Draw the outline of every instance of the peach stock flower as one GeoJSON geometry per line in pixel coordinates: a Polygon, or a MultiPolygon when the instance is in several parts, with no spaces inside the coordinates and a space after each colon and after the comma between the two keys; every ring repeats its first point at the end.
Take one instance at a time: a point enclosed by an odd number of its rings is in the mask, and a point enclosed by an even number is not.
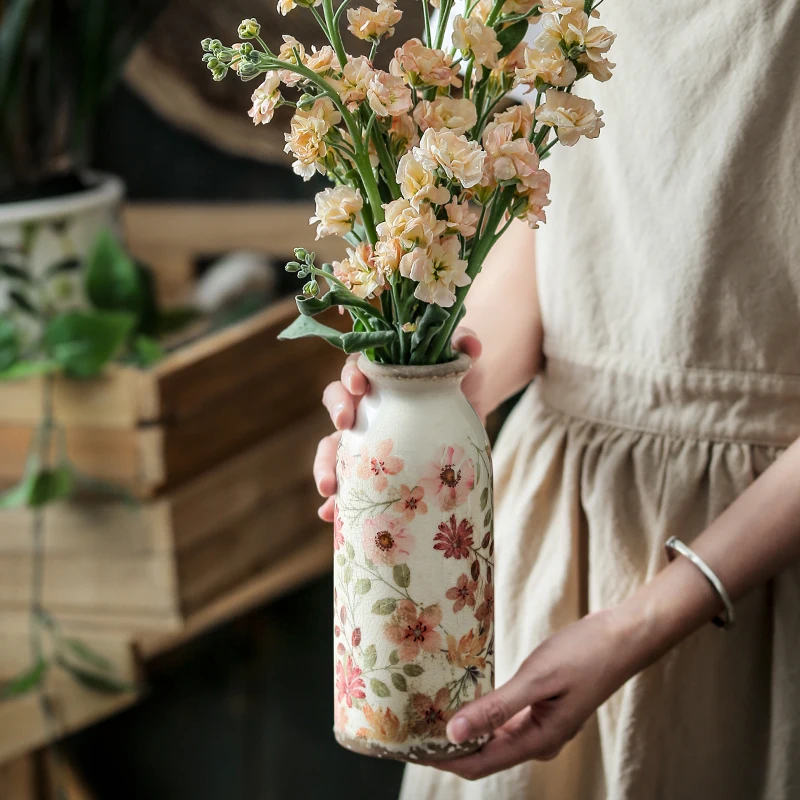
{"type": "Polygon", "coordinates": [[[472,279],[466,273],[467,261],[460,258],[461,243],[456,236],[448,236],[434,242],[427,251],[417,248],[403,256],[400,262],[400,271],[402,275],[418,282],[414,292],[415,297],[425,302],[435,304],[445,308],[452,306],[456,298],[454,288],[469,285],[472,279]]]}
{"type": "Polygon", "coordinates": [[[552,89],[547,89],[545,102],[538,107],[535,116],[542,124],[555,127],[557,135],[561,143],[567,146],[573,146],[582,135],[588,138],[597,138],[604,123],[600,118],[603,113],[596,110],[594,102],[574,95],[552,89]]]}
{"type": "Polygon", "coordinates": [[[325,172],[318,161],[327,155],[327,147],[324,138],[328,131],[341,120],[341,116],[329,98],[318,98],[310,109],[298,109],[291,120],[289,133],[284,134],[286,142],[285,151],[293,154],[296,160],[293,166],[296,173],[308,180],[316,171],[325,172]]]}
{"type": "Polygon", "coordinates": [[[556,87],[567,87],[577,79],[577,69],[572,61],[568,60],[559,46],[555,45],[547,51],[529,47],[524,50],[524,66],[515,70],[515,85],[527,85],[529,92],[538,80],[556,87]]]}
{"type": "Polygon", "coordinates": [[[364,681],[360,676],[362,671],[353,662],[351,656],[347,655],[346,662],[338,661],[336,665],[336,678],[337,702],[340,703],[344,699],[348,707],[352,707],[353,703],[353,699],[364,699],[366,696],[364,691],[365,687],[364,681]]]}
{"type": "MultiPolygon", "coordinates": [[[[280,60],[293,64],[298,64],[298,55],[299,57],[299,63],[304,63],[306,56],[305,46],[294,37],[289,35],[282,35],[283,44],[280,46],[279,55],[280,60]]],[[[291,87],[296,86],[303,77],[292,70],[284,69],[278,71],[282,82],[287,86],[291,87]]]]}
{"type": "Polygon", "coordinates": [[[358,191],[344,185],[327,188],[315,196],[316,214],[309,219],[309,224],[319,223],[317,228],[316,239],[331,235],[344,236],[351,231],[357,214],[363,208],[363,201],[358,191]]]}
{"type": "Polygon", "coordinates": [[[442,635],[434,629],[441,623],[442,612],[438,605],[427,606],[418,615],[416,606],[410,600],[404,599],[397,602],[394,614],[384,628],[384,633],[388,641],[397,646],[398,655],[401,661],[410,662],[417,658],[420,652],[435,653],[442,647],[442,635]]]}
{"type": "Polygon", "coordinates": [[[388,476],[395,475],[402,471],[404,464],[402,458],[392,455],[393,443],[392,439],[387,439],[378,444],[374,456],[370,456],[366,447],[362,450],[357,473],[359,478],[363,480],[372,480],[374,489],[381,494],[388,486],[388,476]]]}
{"type": "Polygon", "coordinates": [[[382,239],[375,244],[374,251],[374,256],[375,262],[379,270],[388,278],[399,269],[400,261],[405,253],[405,250],[400,239],[394,237],[386,240],[382,239]]]}
{"type": "Polygon", "coordinates": [[[396,145],[400,153],[404,153],[409,149],[418,144],[419,140],[417,127],[414,122],[410,114],[405,113],[391,118],[389,129],[389,134],[396,145]]]}
{"type": "Polygon", "coordinates": [[[403,197],[407,199],[415,209],[419,209],[423,202],[428,202],[441,205],[447,203],[450,198],[450,192],[444,187],[437,184],[436,175],[421,164],[412,153],[406,153],[400,160],[397,172],[397,180],[400,186],[403,197]]]}
{"type": "Polygon", "coordinates": [[[449,130],[445,129],[438,131],[430,128],[424,132],[419,145],[412,150],[414,156],[428,171],[436,171],[440,167],[448,178],[455,179],[465,188],[469,188],[480,182],[482,174],[485,154],[479,144],[449,130]]]}
{"type": "Polygon", "coordinates": [[[376,517],[365,519],[362,531],[362,542],[366,556],[375,564],[382,564],[390,566],[406,562],[414,546],[415,541],[414,536],[407,531],[404,520],[400,518],[392,518],[384,513],[376,517]]]}
{"type": "Polygon", "coordinates": [[[450,511],[463,503],[467,498],[470,492],[474,487],[475,475],[474,462],[466,456],[463,448],[456,446],[445,446],[437,460],[429,463],[418,484],[424,488],[429,502],[435,499],[439,508],[443,511],[450,511]]]}
{"type": "Polygon", "coordinates": [[[452,60],[447,56],[443,50],[426,47],[420,39],[415,38],[408,41],[401,47],[395,50],[394,57],[390,64],[390,72],[394,75],[402,77],[412,86],[427,86],[445,87],[449,86],[460,87],[462,83],[458,76],[458,66],[452,64],[452,60]]]}
{"type": "Polygon", "coordinates": [[[335,52],[331,46],[326,45],[318,50],[316,47],[312,47],[312,53],[307,55],[303,62],[306,66],[314,72],[320,75],[326,75],[332,71],[339,71],[341,67],[335,52]]]}
{"type": "Polygon", "coordinates": [[[421,100],[415,108],[413,114],[415,122],[423,132],[429,128],[440,130],[446,128],[457,134],[464,134],[477,124],[477,112],[474,103],[468,99],[457,99],[446,97],[441,97],[433,100],[421,100]]]}
{"type": "Polygon", "coordinates": [[[379,236],[383,239],[398,238],[406,250],[418,247],[427,248],[445,229],[445,222],[437,219],[435,214],[428,204],[422,205],[418,210],[404,197],[384,205],[385,215],[385,221],[379,224],[376,229],[379,236]]]}
{"type": "Polygon", "coordinates": [[[496,113],[484,130],[484,137],[488,136],[493,129],[498,125],[505,123],[511,123],[514,135],[529,138],[534,122],[534,108],[531,103],[525,102],[520,104],[517,104],[504,111],[496,113]]]}
{"type": "Polygon", "coordinates": [[[343,103],[347,106],[349,110],[354,111],[360,103],[366,99],[368,86],[373,75],[374,71],[369,60],[365,55],[354,58],[350,58],[342,71],[341,79],[330,79],[330,83],[337,91],[343,103]]]}
{"type": "Polygon", "coordinates": [[[313,6],[315,7],[322,4],[322,0],[312,0],[312,2],[308,2],[308,0],[278,0],[277,9],[281,15],[286,16],[290,11],[299,6],[300,7],[309,8],[313,6]]]}
{"type": "Polygon", "coordinates": [[[531,228],[537,229],[539,222],[546,222],[546,217],[544,208],[551,203],[548,195],[550,184],[550,175],[545,169],[538,170],[539,185],[528,189],[523,195],[525,199],[526,203],[521,212],[520,217],[526,220],[531,228]]]}
{"type": "Polygon", "coordinates": [[[458,234],[466,238],[472,237],[476,233],[479,216],[478,212],[471,208],[470,203],[466,200],[460,203],[454,199],[444,207],[448,215],[447,227],[447,232],[451,234],[458,234]]]}
{"type": "Polygon", "coordinates": [[[397,116],[407,113],[412,105],[412,99],[411,90],[400,77],[379,70],[372,73],[367,89],[367,98],[370,106],[377,116],[381,117],[390,116],[397,116]]]}
{"type": "Polygon", "coordinates": [[[408,485],[402,484],[399,490],[400,495],[398,500],[393,504],[392,509],[397,513],[402,515],[407,521],[411,521],[415,518],[416,514],[426,514],[428,510],[427,505],[424,501],[424,489],[418,486],[411,489],[408,485]]]}
{"type": "Polygon", "coordinates": [[[486,25],[480,20],[473,16],[468,19],[458,14],[454,19],[452,41],[454,47],[461,51],[465,58],[473,55],[475,64],[477,68],[475,77],[480,78],[482,74],[481,67],[485,66],[491,69],[497,65],[497,58],[502,47],[493,28],[486,25]]]}
{"type": "Polygon", "coordinates": [[[484,136],[484,145],[487,155],[486,176],[492,181],[498,183],[513,180],[519,181],[526,187],[536,187],[540,182],[539,158],[534,144],[526,138],[514,138],[513,123],[503,123],[496,126],[484,136]]]}
{"type": "Polygon", "coordinates": [[[359,728],[356,732],[357,737],[385,743],[402,743],[408,737],[408,730],[406,724],[401,724],[398,718],[389,708],[383,709],[373,709],[368,703],[364,703],[361,710],[369,727],[359,728]]]}
{"type": "Polygon", "coordinates": [[[374,259],[371,246],[367,242],[362,242],[355,248],[347,248],[347,258],[332,263],[333,275],[343,283],[357,296],[363,299],[378,296],[384,287],[385,281],[383,273],[378,269],[374,259]]]}
{"type": "Polygon", "coordinates": [[[262,84],[256,88],[251,97],[253,105],[248,114],[253,120],[253,124],[267,124],[272,120],[275,110],[280,103],[282,99],[279,89],[281,81],[279,75],[274,71],[267,74],[262,84]]]}
{"type": "Polygon", "coordinates": [[[395,3],[388,0],[381,0],[374,11],[363,6],[356,9],[347,9],[347,16],[349,24],[348,29],[358,39],[376,41],[385,36],[391,36],[394,32],[394,27],[400,20],[403,12],[395,8],[395,3]]]}

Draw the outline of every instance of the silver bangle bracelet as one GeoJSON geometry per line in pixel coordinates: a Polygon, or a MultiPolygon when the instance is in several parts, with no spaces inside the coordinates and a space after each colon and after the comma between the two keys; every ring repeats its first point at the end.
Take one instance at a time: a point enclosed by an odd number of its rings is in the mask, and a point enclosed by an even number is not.
{"type": "Polygon", "coordinates": [[[696,567],[700,570],[720,599],[725,609],[724,615],[713,617],[712,622],[723,630],[730,630],[735,624],[735,614],[733,604],[723,584],[710,567],[690,548],[676,537],[672,536],[666,541],[665,546],[667,557],[670,562],[674,559],[676,553],[685,557],[696,567]]]}

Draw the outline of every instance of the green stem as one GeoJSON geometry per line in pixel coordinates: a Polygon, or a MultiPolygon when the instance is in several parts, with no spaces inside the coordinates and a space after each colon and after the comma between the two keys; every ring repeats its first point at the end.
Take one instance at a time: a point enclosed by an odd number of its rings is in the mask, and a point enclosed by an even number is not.
{"type": "Polygon", "coordinates": [[[431,45],[431,37],[430,14],[428,6],[428,0],[422,0],[423,13],[425,29],[425,43],[429,48],[431,45]]]}
{"type": "Polygon", "coordinates": [[[342,68],[346,65],[348,61],[346,52],[343,45],[338,25],[338,19],[333,8],[333,0],[323,0],[323,7],[324,15],[328,28],[328,37],[336,53],[342,68]]]}

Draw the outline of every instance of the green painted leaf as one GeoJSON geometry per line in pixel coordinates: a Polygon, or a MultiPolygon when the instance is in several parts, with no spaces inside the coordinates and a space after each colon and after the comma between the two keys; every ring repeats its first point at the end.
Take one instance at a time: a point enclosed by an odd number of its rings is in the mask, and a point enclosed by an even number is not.
{"type": "Polygon", "coordinates": [[[142,311],[143,291],[139,273],[135,263],[109,229],[104,229],[98,235],[93,243],[86,260],[85,284],[87,295],[96,309],[104,311],[119,312],[127,312],[138,318],[142,311]]]}
{"type": "Polygon", "coordinates": [[[480,507],[481,511],[485,510],[488,502],[489,496],[489,488],[485,487],[482,491],[480,497],[480,507]]]}
{"type": "Polygon", "coordinates": [[[19,341],[17,331],[14,325],[6,319],[0,318],[0,373],[5,370],[9,369],[16,361],[19,354],[19,341]]]}
{"type": "Polygon", "coordinates": [[[344,555],[340,553],[341,554],[337,554],[336,559],[337,564],[341,567],[345,566],[346,560],[344,556],[344,555]]]}
{"type": "Polygon", "coordinates": [[[393,598],[386,598],[376,601],[372,608],[372,613],[378,615],[388,615],[394,612],[396,605],[396,600],[393,598]]]}
{"type": "Polygon", "coordinates": [[[134,691],[135,687],[131,684],[114,675],[96,672],[77,665],[58,654],[55,661],[60,667],[70,674],[75,681],[86,688],[102,694],[119,694],[134,691]]]}
{"type": "Polygon", "coordinates": [[[376,647],[373,643],[363,651],[363,657],[364,669],[372,669],[375,665],[377,661],[377,654],[376,647]]]}
{"type": "Polygon", "coordinates": [[[450,317],[449,312],[438,305],[431,304],[427,306],[411,338],[411,364],[424,364],[428,349],[433,338],[443,327],[450,317]]]}
{"type": "Polygon", "coordinates": [[[502,58],[506,56],[514,50],[524,38],[529,26],[528,20],[520,20],[497,33],[497,38],[502,47],[498,54],[498,58],[502,58]]]}
{"type": "Polygon", "coordinates": [[[373,693],[377,696],[383,698],[389,697],[391,694],[389,687],[377,678],[372,678],[370,681],[370,687],[373,693]]]}
{"type": "Polygon", "coordinates": [[[417,677],[423,673],[424,669],[420,666],[416,664],[405,664],[403,667],[403,671],[407,676],[412,677],[417,677]]]}
{"type": "Polygon", "coordinates": [[[357,594],[364,595],[368,593],[371,589],[371,580],[363,578],[356,581],[354,589],[357,594]]]}
{"type": "Polygon", "coordinates": [[[75,378],[88,378],[96,376],[103,368],[118,352],[134,325],[135,319],[132,314],[118,313],[73,311],[61,314],[52,319],[45,332],[44,341],[48,352],[53,359],[60,364],[68,375],[75,378]]]}
{"type": "Polygon", "coordinates": [[[391,676],[392,682],[396,689],[402,692],[406,692],[408,689],[407,683],[405,678],[401,673],[393,672],[391,676]]]}
{"type": "Polygon", "coordinates": [[[352,578],[353,572],[352,566],[349,563],[344,569],[342,579],[345,584],[349,584],[352,578]]]}
{"type": "Polygon", "coordinates": [[[34,317],[38,317],[38,312],[37,310],[27,295],[15,289],[9,291],[8,296],[14,305],[20,310],[34,317]]]}
{"type": "Polygon", "coordinates": [[[352,560],[355,558],[355,552],[353,546],[349,542],[345,542],[345,550],[348,558],[352,560]]]}
{"type": "Polygon", "coordinates": [[[29,284],[32,280],[28,271],[23,268],[7,263],[0,263],[0,274],[8,278],[19,280],[29,284]]]}
{"type": "Polygon", "coordinates": [[[490,525],[492,521],[492,512],[491,507],[486,513],[484,519],[484,526],[486,527],[490,526],[490,525]]]}
{"type": "Polygon", "coordinates": [[[104,656],[98,653],[81,640],[73,638],[66,638],[61,641],[65,648],[74,656],[88,664],[98,669],[108,671],[112,671],[114,667],[112,663],[104,656]]]}
{"type": "Polygon", "coordinates": [[[33,377],[41,376],[59,371],[61,367],[56,361],[50,360],[39,360],[37,361],[18,361],[9,367],[0,372],[0,381],[5,381],[22,380],[33,377]]]}
{"type": "Polygon", "coordinates": [[[396,665],[399,661],[399,656],[397,650],[393,650],[389,656],[389,665],[396,665]]]}
{"type": "Polygon", "coordinates": [[[46,675],[49,667],[49,662],[40,656],[38,660],[32,665],[11,679],[3,683],[0,689],[0,698],[6,699],[23,695],[40,686],[46,675]]]}
{"type": "Polygon", "coordinates": [[[82,262],[77,257],[68,257],[59,260],[49,266],[45,271],[45,276],[49,278],[59,275],[76,271],[80,269],[82,262]]]}
{"type": "Polygon", "coordinates": [[[406,588],[410,585],[411,579],[411,575],[410,570],[407,564],[396,564],[393,569],[393,577],[396,584],[402,588],[406,588]]]}

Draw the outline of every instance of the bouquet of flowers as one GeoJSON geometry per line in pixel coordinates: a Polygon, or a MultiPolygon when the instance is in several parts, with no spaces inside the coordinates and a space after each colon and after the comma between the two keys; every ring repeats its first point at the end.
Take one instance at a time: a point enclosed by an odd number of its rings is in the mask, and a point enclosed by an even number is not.
{"type": "Polygon", "coordinates": [[[299,7],[314,15],[330,44],[310,49],[288,35],[276,54],[264,43],[256,19],[244,20],[237,31],[241,41],[229,47],[214,39],[203,40],[204,58],[216,81],[232,71],[245,81],[264,76],[251,98],[253,124],[267,124],[281,104],[296,108],[284,148],[294,156],[293,170],[306,180],[320,172],[334,184],[316,196],[317,237],[337,235],[349,242],[346,259],[317,266],[314,254],[300,247],[286,269],[307,280],[297,301],[301,316],[281,334],[284,339],[318,335],[349,353],[362,352],[379,363],[425,365],[453,359],[449,340],[464,312],[465,297],[489,252],[514,219],[524,219],[534,228],[544,221],[551,176],[540,164],[557,143],[571,147],[582,137],[597,138],[604,123],[593,102],[573,93],[576,82],[587,76],[606,82],[614,66],[606,57],[616,35],[591,21],[603,0],[468,0],[463,12],[453,17],[451,41],[445,43],[455,0],[423,1],[424,33],[396,48],[387,72],[372,66],[376,53],[403,14],[393,0],[379,0],[376,8],[346,8],[350,0],[279,0],[282,15],[299,7]],[[313,318],[333,305],[346,309],[352,317],[353,330],[343,334],[313,318]],[[345,48],[340,22],[345,10],[350,34],[371,44],[369,56],[351,56],[345,48]],[[504,107],[510,90],[523,85],[528,91],[527,101],[504,107]],[[530,47],[523,41],[530,24],[540,22],[541,29],[530,47]]]}

